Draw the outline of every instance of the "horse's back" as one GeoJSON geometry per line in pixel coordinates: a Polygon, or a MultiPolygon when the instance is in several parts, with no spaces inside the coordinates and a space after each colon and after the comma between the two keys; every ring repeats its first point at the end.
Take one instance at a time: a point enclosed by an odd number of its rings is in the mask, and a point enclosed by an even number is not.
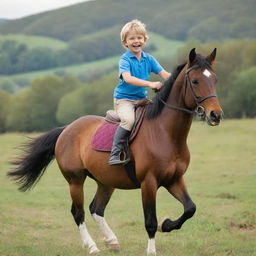
{"type": "Polygon", "coordinates": [[[60,135],[57,141],[55,149],[55,153],[56,159],[58,163],[62,170],[73,170],[84,169],[83,163],[82,159],[84,154],[90,149],[92,138],[98,127],[104,122],[104,118],[100,116],[92,115],[87,115],[89,116],[84,116],[74,121],[67,126],[60,135]]]}

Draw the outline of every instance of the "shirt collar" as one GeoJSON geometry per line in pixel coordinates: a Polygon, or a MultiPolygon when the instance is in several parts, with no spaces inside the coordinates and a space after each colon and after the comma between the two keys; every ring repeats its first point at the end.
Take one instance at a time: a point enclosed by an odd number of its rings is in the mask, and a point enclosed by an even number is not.
{"type": "MultiPolygon", "coordinates": [[[[126,53],[126,55],[130,58],[136,58],[136,56],[134,54],[133,55],[129,49],[126,53]]],[[[143,50],[141,56],[142,58],[146,57],[146,55],[144,51],[143,50]]]]}

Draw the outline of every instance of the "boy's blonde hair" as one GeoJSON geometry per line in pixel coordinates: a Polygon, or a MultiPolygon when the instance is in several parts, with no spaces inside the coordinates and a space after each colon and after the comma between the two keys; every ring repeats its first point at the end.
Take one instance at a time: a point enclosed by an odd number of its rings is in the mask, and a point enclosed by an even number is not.
{"type": "Polygon", "coordinates": [[[127,36],[130,31],[134,31],[138,33],[143,35],[145,39],[145,41],[147,41],[149,37],[148,37],[146,29],[146,25],[140,21],[136,19],[133,20],[125,24],[121,30],[120,35],[122,45],[125,47],[125,44],[127,36]]]}

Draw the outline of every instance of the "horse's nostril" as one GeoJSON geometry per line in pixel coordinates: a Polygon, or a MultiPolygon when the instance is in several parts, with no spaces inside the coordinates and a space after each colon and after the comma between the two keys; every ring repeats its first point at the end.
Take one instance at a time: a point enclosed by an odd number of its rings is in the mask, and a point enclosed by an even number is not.
{"type": "Polygon", "coordinates": [[[221,115],[214,111],[211,111],[210,114],[211,119],[214,121],[218,121],[219,122],[221,118],[221,115]]]}

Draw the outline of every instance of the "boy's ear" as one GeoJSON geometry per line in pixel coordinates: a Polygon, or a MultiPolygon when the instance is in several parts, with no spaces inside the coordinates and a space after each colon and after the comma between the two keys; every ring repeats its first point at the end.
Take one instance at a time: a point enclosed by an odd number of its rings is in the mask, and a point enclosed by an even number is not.
{"type": "Polygon", "coordinates": [[[122,42],[123,47],[127,48],[127,44],[125,40],[124,42],[122,42]]]}

